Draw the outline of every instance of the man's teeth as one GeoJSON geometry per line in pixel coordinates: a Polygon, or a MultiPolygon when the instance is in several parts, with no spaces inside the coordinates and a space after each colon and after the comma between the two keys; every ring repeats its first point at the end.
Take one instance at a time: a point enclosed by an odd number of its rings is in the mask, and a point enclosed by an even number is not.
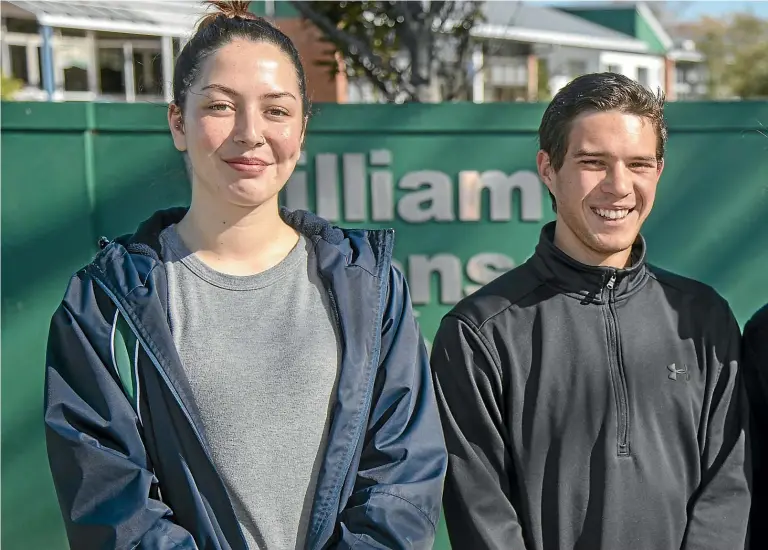
{"type": "Polygon", "coordinates": [[[607,219],[616,220],[625,218],[629,214],[630,210],[628,209],[615,210],[609,209],[603,209],[593,208],[593,211],[600,216],[607,219]]]}

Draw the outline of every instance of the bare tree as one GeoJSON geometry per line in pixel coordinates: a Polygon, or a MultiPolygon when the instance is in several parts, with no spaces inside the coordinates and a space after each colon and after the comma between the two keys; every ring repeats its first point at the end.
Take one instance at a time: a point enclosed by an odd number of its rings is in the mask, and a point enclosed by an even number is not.
{"type": "MultiPolygon", "coordinates": [[[[423,102],[439,100],[448,101],[466,96],[470,82],[471,29],[482,17],[482,2],[464,1],[355,1],[330,2],[292,1],[291,3],[306,20],[314,24],[344,60],[344,69],[349,76],[363,78],[372,84],[387,101],[400,102],[406,101],[423,102]]],[[[338,63],[328,63],[329,71],[338,71],[338,63]]]]}

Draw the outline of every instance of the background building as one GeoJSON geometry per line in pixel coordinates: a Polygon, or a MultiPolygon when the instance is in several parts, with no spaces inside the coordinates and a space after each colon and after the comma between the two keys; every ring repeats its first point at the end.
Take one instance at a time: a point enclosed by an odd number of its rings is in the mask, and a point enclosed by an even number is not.
{"type": "MultiPolygon", "coordinates": [[[[674,40],[644,2],[598,3],[577,3],[571,8],[552,8],[525,2],[493,1],[484,3],[484,22],[473,27],[472,64],[464,69],[471,75],[472,87],[463,99],[479,103],[502,101],[546,101],[574,77],[590,72],[609,71],[627,75],[652,89],[662,88],[670,99],[698,99],[706,94],[704,58],[691,40],[674,40]]],[[[0,40],[3,75],[18,80],[22,88],[13,97],[20,100],[160,102],[170,100],[173,61],[204,11],[202,3],[185,0],[4,1],[0,2],[2,33],[0,40]]],[[[253,1],[252,11],[272,18],[295,42],[305,62],[309,87],[315,102],[360,103],[380,102],[374,88],[366,81],[347,77],[343,70],[332,76],[324,63],[337,63],[334,53],[317,28],[302,19],[288,2],[253,1]]]]}

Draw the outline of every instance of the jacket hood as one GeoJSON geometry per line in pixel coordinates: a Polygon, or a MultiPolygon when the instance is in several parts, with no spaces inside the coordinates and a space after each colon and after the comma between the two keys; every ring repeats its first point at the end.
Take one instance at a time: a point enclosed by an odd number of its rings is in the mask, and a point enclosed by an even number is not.
{"type": "MultiPolygon", "coordinates": [[[[188,207],[175,207],[157,211],[150,217],[139,225],[136,232],[115,239],[130,251],[141,253],[160,259],[160,235],[165,228],[181,221],[188,211],[188,207]]],[[[309,212],[300,210],[292,211],[282,207],[280,211],[280,216],[287,224],[307,237],[318,237],[334,245],[340,245],[345,238],[345,234],[343,230],[330,224],[325,220],[309,212]]],[[[102,238],[101,243],[108,244],[108,239],[102,238]]]]}

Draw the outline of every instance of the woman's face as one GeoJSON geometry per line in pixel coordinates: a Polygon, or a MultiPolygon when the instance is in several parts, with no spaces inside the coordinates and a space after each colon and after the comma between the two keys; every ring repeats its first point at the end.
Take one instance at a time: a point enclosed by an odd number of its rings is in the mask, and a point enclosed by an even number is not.
{"type": "Polygon", "coordinates": [[[254,208],[274,200],[292,173],[300,155],[304,134],[305,122],[296,70],[289,57],[273,44],[239,39],[227,44],[203,61],[199,75],[186,96],[183,114],[173,104],[169,109],[169,123],[176,149],[187,152],[191,166],[194,191],[212,199],[237,206],[254,208]]]}

